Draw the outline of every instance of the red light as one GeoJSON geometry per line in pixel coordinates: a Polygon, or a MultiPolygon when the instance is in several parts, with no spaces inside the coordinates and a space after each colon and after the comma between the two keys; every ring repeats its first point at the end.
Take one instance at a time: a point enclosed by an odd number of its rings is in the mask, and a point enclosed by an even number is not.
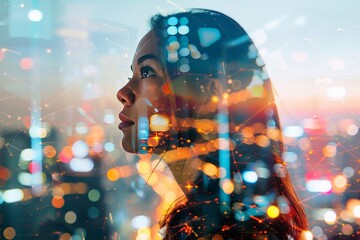
{"type": "Polygon", "coordinates": [[[33,60],[30,58],[29,58],[25,57],[27,58],[22,58],[20,61],[20,67],[24,70],[31,70],[33,67],[33,60]]]}

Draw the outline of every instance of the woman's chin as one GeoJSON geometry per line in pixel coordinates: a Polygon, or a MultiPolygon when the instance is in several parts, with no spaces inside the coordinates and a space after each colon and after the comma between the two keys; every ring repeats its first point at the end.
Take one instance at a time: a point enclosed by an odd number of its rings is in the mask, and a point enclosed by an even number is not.
{"type": "Polygon", "coordinates": [[[124,136],[121,143],[122,147],[124,150],[125,151],[129,153],[137,153],[136,145],[131,142],[134,142],[130,139],[126,138],[126,136],[124,136]]]}

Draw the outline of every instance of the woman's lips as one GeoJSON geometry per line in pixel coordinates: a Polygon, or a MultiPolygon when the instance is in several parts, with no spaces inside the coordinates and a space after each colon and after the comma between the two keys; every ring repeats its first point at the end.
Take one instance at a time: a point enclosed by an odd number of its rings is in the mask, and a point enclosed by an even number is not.
{"type": "Polygon", "coordinates": [[[119,114],[119,120],[120,118],[121,122],[118,126],[119,129],[122,130],[123,130],[133,125],[134,123],[134,122],[130,120],[127,116],[122,113],[119,114]]]}
{"type": "Polygon", "coordinates": [[[118,126],[120,130],[123,130],[133,125],[134,123],[135,122],[125,121],[123,122],[121,122],[118,126]]]}

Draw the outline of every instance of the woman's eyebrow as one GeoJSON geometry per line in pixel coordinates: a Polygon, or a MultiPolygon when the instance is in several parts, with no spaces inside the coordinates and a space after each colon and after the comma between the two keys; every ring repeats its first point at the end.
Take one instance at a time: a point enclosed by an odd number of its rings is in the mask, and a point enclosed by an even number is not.
{"type": "MultiPolygon", "coordinates": [[[[138,65],[142,63],[143,62],[148,59],[152,59],[156,60],[160,62],[159,58],[156,56],[152,54],[148,54],[144,55],[138,58],[137,63],[138,65]]],[[[131,64],[130,69],[131,67],[131,71],[133,71],[133,67],[131,64]]]]}
{"type": "Polygon", "coordinates": [[[159,61],[159,58],[156,56],[152,54],[148,54],[144,55],[138,58],[137,63],[138,65],[145,61],[145,60],[150,59],[154,59],[158,61],[159,61]]]}

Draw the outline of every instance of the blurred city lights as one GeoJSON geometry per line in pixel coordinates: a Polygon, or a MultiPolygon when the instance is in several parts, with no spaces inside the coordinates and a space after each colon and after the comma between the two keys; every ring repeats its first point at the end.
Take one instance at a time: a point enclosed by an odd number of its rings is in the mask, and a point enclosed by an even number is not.
{"type": "Polygon", "coordinates": [[[335,223],[337,218],[337,216],[335,212],[336,211],[331,210],[327,210],[329,211],[325,212],[324,216],[324,220],[327,224],[331,224],[330,225],[335,223]]]}
{"type": "Polygon", "coordinates": [[[4,202],[8,203],[12,203],[20,201],[23,199],[24,195],[23,191],[20,189],[11,189],[3,192],[3,196],[2,197],[4,201],[4,202]]]}
{"type": "Polygon", "coordinates": [[[43,14],[40,10],[34,9],[32,11],[31,9],[28,13],[28,18],[30,21],[37,22],[41,21],[43,18],[43,14]]]}
{"type": "Polygon", "coordinates": [[[275,206],[269,206],[267,210],[267,215],[271,218],[277,218],[279,216],[280,212],[279,208],[275,206]]]}
{"type": "Polygon", "coordinates": [[[88,158],[72,158],[70,162],[70,167],[73,171],[78,172],[88,172],[92,171],[94,167],[94,163],[92,159],[88,158]]]}
{"type": "Polygon", "coordinates": [[[304,131],[302,127],[300,126],[286,126],[283,131],[284,136],[289,137],[298,138],[296,137],[301,137],[303,135],[304,131]]]}
{"type": "Polygon", "coordinates": [[[331,191],[332,189],[332,185],[330,181],[328,180],[310,180],[306,182],[306,189],[310,192],[321,192],[326,193],[331,191]]]}
{"type": "Polygon", "coordinates": [[[326,93],[329,99],[336,101],[343,100],[344,100],[347,95],[347,92],[345,88],[343,87],[338,86],[335,86],[327,88],[326,93]]]}
{"type": "Polygon", "coordinates": [[[257,176],[256,172],[252,171],[245,171],[243,174],[243,180],[246,182],[253,183],[257,182],[258,178],[258,174],[257,176]]]}
{"type": "Polygon", "coordinates": [[[72,211],[69,211],[65,214],[64,218],[66,223],[71,224],[75,223],[75,222],[77,218],[77,217],[76,213],[72,211]]]}
{"type": "Polygon", "coordinates": [[[135,217],[131,220],[131,226],[132,224],[133,228],[138,229],[149,227],[151,222],[150,223],[150,219],[146,216],[144,215],[140,215],[135,217]]]}

